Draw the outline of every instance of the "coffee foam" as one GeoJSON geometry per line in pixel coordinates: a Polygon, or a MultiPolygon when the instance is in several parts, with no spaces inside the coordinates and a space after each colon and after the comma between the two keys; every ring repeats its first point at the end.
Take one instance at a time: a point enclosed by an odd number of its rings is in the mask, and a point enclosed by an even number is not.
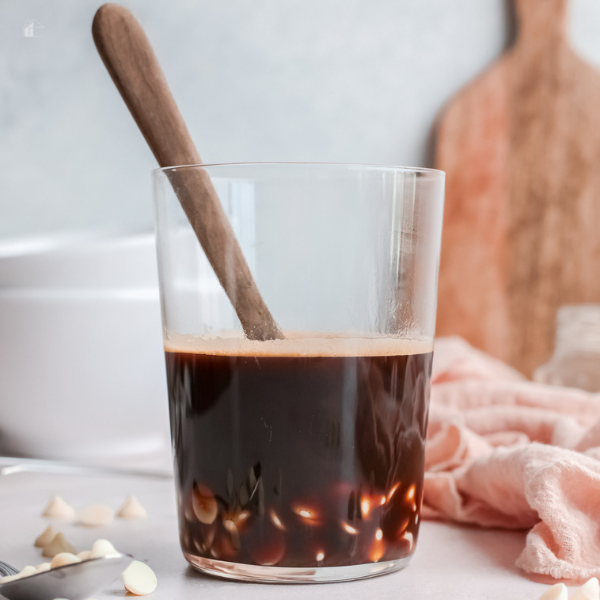
{"type": "Polygon", "coordinates": [[[362,336],[305,332],[284,332],[285,339],[281,340],[258,341],[245,338],[239,332],[224,332],[203,336],[184,335],[171,333],[164,343],[165,351],[224,356],[267,357],[331,357],[388,356],[409,355],[433,352],[433,339],[411,339],[389,336],[362,336]]]}

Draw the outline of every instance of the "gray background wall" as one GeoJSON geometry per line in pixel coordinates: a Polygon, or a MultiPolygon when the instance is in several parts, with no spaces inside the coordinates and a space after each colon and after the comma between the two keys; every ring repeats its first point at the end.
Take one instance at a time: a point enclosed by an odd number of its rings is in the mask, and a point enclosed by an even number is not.
{"type": "MultiPolygon", "coordinates": [[[[145,26],[205,162],[254,161],[323,161],[376,163],[427,166],[430,162],[429,139],[433,120],[445,101],[500,53],[512,37],[510,2],[496,0],[124,0],[145,26]]],[[[150,171],[156,164],[111,82],[95,50],[90,33],[91,20],[100,0],[2,0],[0,7],[0,238],[54,231],[89,229],[145,230],[152,226],[150,171]],[[27,19],[36,19],[43,27],[36,38],[24,38],[22,27],[27,19]]],[[[571,20],[572,42],[585,57],[600,66],[600,1],[573,0],[571,20]]]]}

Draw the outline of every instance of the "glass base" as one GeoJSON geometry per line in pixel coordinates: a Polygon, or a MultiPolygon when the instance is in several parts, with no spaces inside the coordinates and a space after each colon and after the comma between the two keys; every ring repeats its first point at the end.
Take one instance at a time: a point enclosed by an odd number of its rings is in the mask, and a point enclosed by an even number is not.
{"type": "Polygon", "coordinates": [[[339,582],[369,578],[398,571],[406,566],[410,560],[410,556],[399,559],[377,563],[372,563],[348,566],[308,568],[265,566],[236,563],[200,557],[184,552],[184,557],[195,568],[204,573],[222,578],[253,582],[280,583],[316,583],[339,582]]]}

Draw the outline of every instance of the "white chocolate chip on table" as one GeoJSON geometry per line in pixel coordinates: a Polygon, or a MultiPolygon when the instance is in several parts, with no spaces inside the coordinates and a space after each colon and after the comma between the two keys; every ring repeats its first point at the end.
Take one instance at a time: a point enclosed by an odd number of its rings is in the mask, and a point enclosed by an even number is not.
{"type": "Polygon", "coordinates": [[[554,585],[545,591],[539,598],[539,600],[600,600],[600,585],[596,577],[590,579],[580,587],[575,590],[569,599],[568,594],[568,590],[565,584],[561,583],[554,585]]]}
{"type": "Polygon", "coordinates": [[[139,561],[134,560],[128,568],[123,572],[122,577],[124,585],[126,590],[135,595],[147,595],[153,593],[157,586],[157,579],[155,574],[149,566],[139,561]]]}
{"type": "Polygon", "coordinates": [[[144,518],[148,515],[146,511],[137,498],[138,497],[131,495],[127,499],[117,512],[117,517],[127,519],[135,519],[144,518]]]}
{"type": "Polygon", "coordinates": [[[540,596],[539,600],[568,600],[568,591],[566,585],[562,582],[551,587],[547,590],[540,596]]]}
{"type": "Polygon", "coordinates": [[[593,577],[576,590],[571,596],[570,600],[600,600],[600,586],[599,582],[597,578],[593,577]]]}
{"type": "MultiPolygon", "coordinates": [[[[134,560],[128,568],[123,572],[122,577],[126,590],[132,594],[137,595],[147,595],[153,592],[157,586],[157,580],[156,576],[150,567],[144,563],[134,560]]],[[[96,558],[116,553],[117,552],[112,543],[105,539],[101,539],[94,542],[91,553],[91,558],[96,558]]]]}
{"type": "Polygon", "coordinates": [[[52,526],[48,526],[36,539],[33,545],[38,548],[43,548],[49,544],[53,540],[57,533],[52,526]]]}
{"type": "Polygon", "coordinates": [[[107,525],[114,519],[115,511],[109,506],[105,504],[92,504],[79,511],[77,519],[78,524],[90,527],[101,527],[107,525]]]}
{"type": "Polygon", "coordinates": [[[53,539],[48,545],[43,548],[42,552],[42,556],[49,558],[53,558],[58,554],[66,552],[68,553],[75,554],[77,552],[74,546],[68,542],[62,533],[57,533],[53,539]]]}
{"type": "Polygon", "coordinates": [[[53,519],[68,520],[72,520],[76,518],[75,510],[69,505],[59,496],[56,496],[51,499],[42,513],[42,516],[53,519]]]}

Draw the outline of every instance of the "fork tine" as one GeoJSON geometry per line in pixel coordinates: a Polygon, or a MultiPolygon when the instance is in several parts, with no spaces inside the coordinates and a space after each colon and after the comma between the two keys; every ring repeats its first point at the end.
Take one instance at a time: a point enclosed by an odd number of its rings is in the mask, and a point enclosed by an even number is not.
{"type": "Polygon", "coordinates": [[[3,576],[14,575],[18,573],[19,571],[7,563],[0,561],[0,572],[3,576]]]}

